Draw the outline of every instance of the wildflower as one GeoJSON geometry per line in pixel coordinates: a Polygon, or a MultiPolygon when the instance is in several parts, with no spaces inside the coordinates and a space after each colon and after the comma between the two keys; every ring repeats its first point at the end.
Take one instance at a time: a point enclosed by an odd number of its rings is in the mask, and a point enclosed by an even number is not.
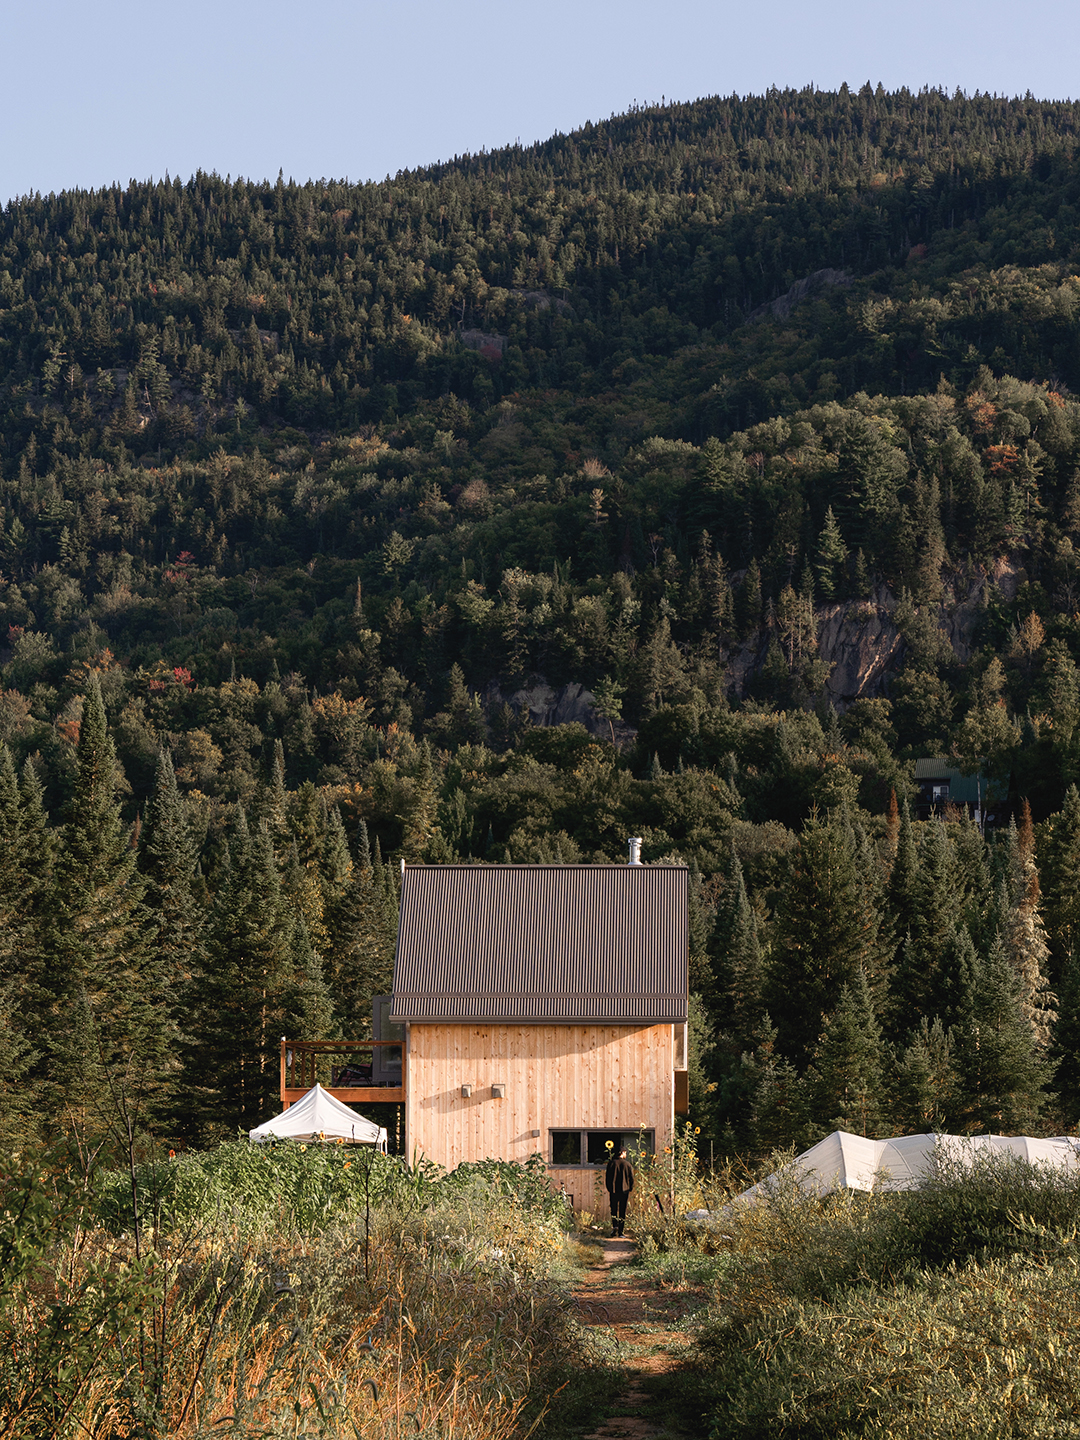
{"type": "Polygon", "coordinates": [[[175,1150],[171,1149],[168,1152],[168,1156],[169,1160],[173,1160],[176,1158],[176,1154],[175,1150]]]}
{"type": "Polygon", "coordinates": [[[308,1145],[304,1144],[303,1143],[300,1147],[301,1152],[307,1151],[306,1150],[308,1145]]]}
{"type": "Polygon", "coordinates": [[[605,1148],[609,1150],[613,1150],[614,1146],[614,1142],[610,1140],[605,1142],[605,1148]]]}
{"type": "Polygon", "coordinates": [[[695,1135],[700,1134],[700,1127],[695,1127],[694,1131],[695,1135]]]}
{"type": "Polygon", "coordinates": [[[350,1168],[352,1161],[345,1161],[343,1167],[344,1169],[350,1168]]]}

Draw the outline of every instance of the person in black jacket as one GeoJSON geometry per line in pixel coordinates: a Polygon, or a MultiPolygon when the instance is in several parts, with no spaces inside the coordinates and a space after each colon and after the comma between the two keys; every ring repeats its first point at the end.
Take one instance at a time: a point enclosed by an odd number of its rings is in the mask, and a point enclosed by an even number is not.
{"type": "Polygon", "coordinates": [[[614,1153],[607,1163],[605,1175],[605,1185],[609,1194],[612,1219],[612,1237],[621,1237],[624,1231],[627,1203],[634,1186],[635,1180],[633,1168],[627,1157],[627,1149],[621,1149],[616,1159],[614,1153]]]}

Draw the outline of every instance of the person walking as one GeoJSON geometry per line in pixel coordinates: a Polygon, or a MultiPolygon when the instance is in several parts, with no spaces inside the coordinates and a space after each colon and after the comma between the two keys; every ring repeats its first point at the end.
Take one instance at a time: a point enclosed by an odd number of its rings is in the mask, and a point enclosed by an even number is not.
{"type": "Polygon", "coordinates": [[[612,1237],[623,1237],[628,1198],[634,1187],[635,1180],[634,1171],[627,1155],[627,1151],[624,1147],[618,1153],[617,1159],[613,1152],[607,1164],[605,1174],[605,1185],[609,1194],[612,1220],[612,1237]]]}

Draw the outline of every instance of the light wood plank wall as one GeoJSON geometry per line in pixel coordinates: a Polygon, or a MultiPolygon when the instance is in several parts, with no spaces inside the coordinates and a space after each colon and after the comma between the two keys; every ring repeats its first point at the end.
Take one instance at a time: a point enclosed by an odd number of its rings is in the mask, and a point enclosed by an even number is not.
{"type": "MultiPolygon", "coordinates": [[[[661,1148],[674,1126],[673,1025],[650,1026],[521,1024],[517,1025],[412,1023],[408,1027],[406,1130],[408,1154],[420,1153],[449,1169],[466,1160],[501,1158],[523,1161],[537,1150],[551,1163],[551,1129],[652,1129],[661,1148]],[[492,1099],[492,1085],[506,1085],[505,1099],[492,1099]],[[464,1084],[473,1086],[468,1099],[461,1092],[464,1084]]],[[[592,1171],[558,1169],[551,1172],[554,1183],[564,1182],[578,1206],[591,1203],[592,1171]]]]}

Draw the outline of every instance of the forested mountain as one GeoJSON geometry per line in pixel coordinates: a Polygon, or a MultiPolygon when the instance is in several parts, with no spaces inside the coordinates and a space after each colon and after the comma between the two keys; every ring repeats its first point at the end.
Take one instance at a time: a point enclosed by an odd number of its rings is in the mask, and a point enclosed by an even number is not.
{"type": "Polygon", "coordinates": [[[850,1128],[1066,1124],[1076,1120],[1080,995],[1073,920],[1080,780],[1080,106],[863,88],[644,108],[530,148],[515,147],[363,185],[194,179],[21,199],[0,215],[0,583],[7,645],[0,651],[2,1072],[15,1131],[30,1113],[79,1116],[121,1082],[142,1094],[159,1132],[184,1135],[195,1100],[219,1130],[264,1113],[277,1087],[272,1048],[280,1034],[360,1034],[393,954],[396,860],[618,860],[638,832],[648,860],[694,866],[695,1102],[705,1132],[730,1145],[803,1138],[841,1118],[850,1128]],[[987,836],[960,814],[913,822],[913,760],[940,754],[996,783],[1003,800],[987,836]]]}

